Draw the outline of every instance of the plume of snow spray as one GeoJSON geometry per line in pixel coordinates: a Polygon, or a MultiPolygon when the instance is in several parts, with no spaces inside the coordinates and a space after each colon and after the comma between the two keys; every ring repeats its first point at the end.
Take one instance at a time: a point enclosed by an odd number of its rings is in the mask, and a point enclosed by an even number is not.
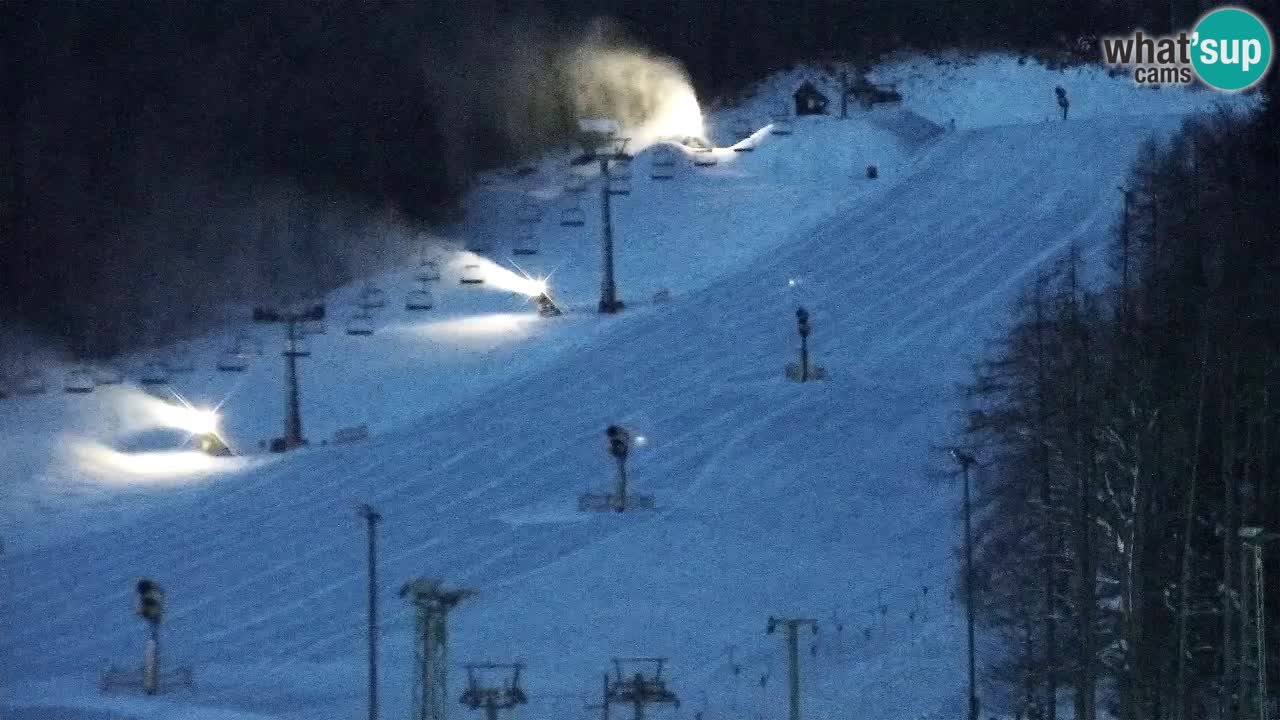
{"type": "Polygon", "coordinates": [[[570,60],[575,110],[579,117],[607,117],[618,121],[627,137],[631,138],[630,150],[637,151],[660,140],[705,136],[702,112],[688,75],[676,61],[639,50],[605,46],[600,40],[592,40],[575,49],[570,60]]]}

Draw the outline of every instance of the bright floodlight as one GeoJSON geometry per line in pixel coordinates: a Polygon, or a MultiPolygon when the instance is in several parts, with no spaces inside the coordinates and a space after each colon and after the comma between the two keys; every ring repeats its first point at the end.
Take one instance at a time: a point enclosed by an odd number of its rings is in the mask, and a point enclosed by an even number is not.
{"type": "Polygon", "coordinates": [[[483,277],[485,286],[532,297],[536,297],[547,292],[547,284],[544,279],[529,277],[497,264],[486,258],[477,255],[468,258],[468,264],[476,264],[478,273],[483,277]]]}
{"type": "Polygon", "coordinates": [[[219,415],[213,410],[192,407],[185,404],[158,403],[153,409],[157,423],[162,426],[179,429],[194,435],[203,435],[217,432],[219,421],[219,415]]]}

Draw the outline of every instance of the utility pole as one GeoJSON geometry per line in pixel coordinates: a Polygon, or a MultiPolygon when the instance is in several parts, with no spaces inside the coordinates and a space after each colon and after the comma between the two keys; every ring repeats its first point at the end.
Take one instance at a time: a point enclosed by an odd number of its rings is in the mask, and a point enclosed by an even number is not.
{"type": "Polygon", "coordinates": [[[280,323],[286,325],[286,342],[282,355],[285,359],[285,405],[284,432],[281,438],[273,440],[271,450],[281,452],[305,445],[300,408],[300,392],[298,383],[296,361],[298,357],[306,357],[310,353],[300,344],[299,323],[306,321],[319,321],[324,319],[325,309],[323,305],[316,305],[301,311],[281,311],[262,307],[254,308],[253,321],[259,323],[280,323]]]}
{"type": "Polygon", "coordinates": [[[969,707],[968,720],[978,720],[979,706],[976,690],[974,604],[974,585],[970,488],[970,467],[977,463],[973,455],[956,448],[951,451],[953,458],[961,465],[964,485],[963,490],[966,570],[965,574],[967,614],[968,654],[969,707]]]}
{"type": "Polygon", "coordinates": [[[400,596],[415,606],[416,615],[414,641],[415,649],[415,668],[411,720],[446,720],[445,696],[447,692],[447,614],[463,600],[475,594],[475,590],[468,588],[445,589],[441,580],[432,578],[419,578],[406,583],[400,590],[400,596]]]}
{"type": "Polygon", "coordinates": [[[767,626],[767,633],[772,634],[775,630],[777,625],[784,625],[786,632],[788,663],[789,709],[789,720],[800,720],[800,685],[798,639],[798,628],[806,625],[812,628],[813,634],[817,634],[817,620],[810,618],[776,618],[770,615],[767,626]]]}
{"type": "Polygon", "coordinates": [[[383,518],[370,504],[362,504],[358,511],[359,516],[365,519],[367,524],[368,602],[368,720],[378,720],[377,676],[377,616],[376,547],[376,526],[383,518]]]}
{"type": "Polygon", "coordinates": [[[1260,527],[1241,527],[1238,534],[1242,544],[1241,561],[1241,628],[1239,698],[1243,717],[1249,718],[1247,707],[1253,699],[1252,720],[1269,720],[1270,713],[1266,674],[1267,664],[1265,632],[1266,626],[1263,547],[1267,542],[1280,540],[1280,533],[1266,533],[1260,527]]]}

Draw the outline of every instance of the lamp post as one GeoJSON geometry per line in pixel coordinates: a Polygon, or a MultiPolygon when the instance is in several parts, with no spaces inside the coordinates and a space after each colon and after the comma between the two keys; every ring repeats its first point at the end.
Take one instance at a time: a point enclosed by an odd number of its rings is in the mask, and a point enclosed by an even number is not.
{"type": "Polygon", "coordinates": [[[358,515],[367,522],[368,603],[368,720],[378,720],[377,676],[377,636],[376,527],[383,517],[369,504],[362,504],[358,510],[358,515]]]}
{"type": "Polygon", "coordinates": [[[967,642],[969,698],[969,720],[978,720],[979,706],[976,690],[975,651],[973,552],[972,543],[970,483],[970,467],[977,463],[973,455],[954,447],[951,452],[953,458],[961,466],[963,477],[963,508],[965,539],[965,554],[966,562],[965,575],[967,614],[967,642]]]}

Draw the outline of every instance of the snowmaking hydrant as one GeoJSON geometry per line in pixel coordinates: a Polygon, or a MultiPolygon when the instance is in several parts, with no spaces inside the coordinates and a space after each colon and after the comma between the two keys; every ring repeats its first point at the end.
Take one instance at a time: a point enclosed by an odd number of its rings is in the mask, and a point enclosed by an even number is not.
{"type": "Polygon", "coordinates": [[[799,355],[799,363],[787,363],[785,370],[785,374],[788,379],[802,383],[812,380],[825,379],[826,373],[825,368],[810,364],[808,345],[808,340],[812,329],[809,323],[809,312],[803,307],[799,307],[796,312],[798,332],[800,338],[799,355]]]}
{"type": "Polygon", "coordinates": [[[617,460],[618,470],[617,511],[622,513],[626,508],[627,486],[626,461],[631,441],[630,432],[617,425],[609,425],[606,431],[610,454],[617,460]]]}

